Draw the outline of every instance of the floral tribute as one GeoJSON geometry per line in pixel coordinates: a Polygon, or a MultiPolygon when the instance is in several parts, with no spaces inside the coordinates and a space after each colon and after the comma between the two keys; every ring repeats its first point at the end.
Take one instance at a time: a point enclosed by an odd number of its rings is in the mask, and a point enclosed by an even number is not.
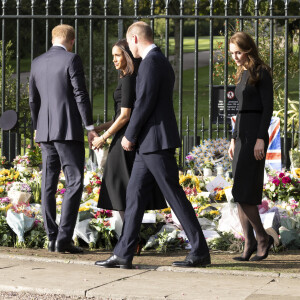
{"type": "Polygon", "coordinates": [[[270,172],[268,176],[268,183],[264,187],[264,195],[269,199],[273,201],[283,201],[288,202],[290,198],[299,201],[300,199],[300,181],[298,178],[294,178],[291,173],[283,172],[270,172]]]}
{"type": "Polygon", "coordinates": [[[219,166],[223,167],[224,171],[229,170],[231,166],[231,162],[228,153],[229,145],[229,141],[223,138],[221,139],[214,139],[216,140],[210,139],[204,140],[199,146],[195,146],[192,150],[186,157],[186,163],[189,168],[193,170],[196,169],[202,173],[203,168],[213,169],[219,166]]]}
{"type": "MultiPolygon", "coordinates": [[[[14,161],[14,168],[7,169],[0,166],[0,246],[31,247],[47,247],[47,239],[43,224],[43,220],[41,212],[41,182],[42,172],[39,168],[41,162],[40,151],[38,147],[28,147],[25,156],[18,156],[14,161]],[[21,228],[17,226],[18,222],[12,223],[13,220],[18,220],[21,216],[27,220],[27,228],[21,228]],[[28,172],[28,165],[33,169],[28,172]],[[25,169],[19,168],[24,165],[25,169]]],[[[243,242],[242,236],[225,231],[219,231],[219,225],[224,214],[222,207],[226,207],[232,183],[226,178],[228,186],[224,188],[217,184],[211,187],[216,176],[204,176],[202,171],[204,167],[215,170],[221,166],[225,171],[230,169],[231,164],[227,152],[230,143],[224,139],[216,140],[206,140],[200,145],[194,148],[186,158],[187,168],[186,172],[179,175],[179,182],[192,205],[202,227],[208,235],[207,240],[211,249],[222,250],[241,250],[243,242]]],[[[113,211],[97,208],[99,196],[101,192],[102,173],[92,162],[88,160],[84,175],[84,186],[75,231],[74,240],[76,244],[86,245],[91,248],[113,249],[117,240],[116,225],[117,219],[113,211]]],[[[261,214],[270,213],[275,213],[280,217],[275,231],[280,234],[280,241],[284,247],[300,247],[300,183],[297,173],[287,171],[277,172],[268,170],[268,181],[264,186],[264,198],[263,203],[259,208],[261,214]]],[[[164,210],[147,212],[155,215],[156,223],[150,224],[142,224],[140,236],[144,244],[144,250],[151,248],[159,252],[164,252],[186,248],[188,241],[178,222],[177,218],[170,207],[164,210]]],[[[63,172],[61,172],[55,195],[58,221],[60,216],[64,197],[68,190],[63,172]]]]}

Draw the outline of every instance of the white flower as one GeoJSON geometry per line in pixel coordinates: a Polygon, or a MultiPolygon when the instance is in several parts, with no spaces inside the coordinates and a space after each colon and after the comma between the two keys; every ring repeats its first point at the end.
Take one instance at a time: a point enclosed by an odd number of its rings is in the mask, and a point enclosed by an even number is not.
{"type": "Polygon", "coordinates": [[[86,200],[88,197],[88,193],[87,192],[83,192],[82,195],[82,200],[86,200]]]}
{"type": "Polygon", "coordinates": [[[94,195],[95,194],[98,194],[100,190],[100,188],[99,187],[95,187],[93,190],[94,195]]]}

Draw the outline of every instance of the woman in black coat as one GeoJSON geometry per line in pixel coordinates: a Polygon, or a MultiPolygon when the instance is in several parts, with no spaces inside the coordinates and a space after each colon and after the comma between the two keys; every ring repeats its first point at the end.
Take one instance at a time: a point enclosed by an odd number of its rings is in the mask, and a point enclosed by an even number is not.
{"type": "MultiPolygon", "coordinates": [[[[106,164],[104,170],[98,204],[98,207],[106,209],[119,211],[122,220],[126,205],[126,191],[132,168],[135,157],[135,151],[126,151],[122,148],[121,143],[129,121],[136,97],[135,89],[136,81],[136,75],[138,68],[139,60],[133,58],[132,54],[125,39],[122,39],[113,45],[112,50],[113,62],[116,69],[120,71],[120,76],[117,87],[113,95],[114,101],[115,115],[114,120],[104,123],[99,126],[94,126],[97,132],[105,131],[100,137],[96,137],[93,142],[93,146],[97,149],[101,148],[108,137],[114,136],[110,146],[106,164]]],[[[167,207],[166,201],[157,185],[152,194],[152,201],[148,204],[146,209],[150,210],[157,209],[162,209],[167,207]]]]}
{"type": "Polygon", "coordinates": [[[255,261],[264,259],[268,256],[268,252],[274,241],[272,237],[267,234],[262,224],[259,214],[257,205],[261,204],[263,188],[265,160],[267,150],[269,142],[268,130],[273,112],[273,87],[270,69],[260,58],[258,52],[256,44],[250,36],[243,32],[237,32],[230,38],[230,52],[234,60],[238,67],[236,77],[236,96],[239,102],[239,110],[237,115],[235,127],[229,150],[229,154],[233,162],[232,166],[234,179],[232,193],[234,201],[238,203],[238,211],[245,238],[245,244],[244,251],[241,257],[235,257],[234,260],[245,261],[249,260],[252,254],[257,251],[256,255],[250,260],[255,261]],[[257,234],[255,239],[254,232],[257,234]]]}

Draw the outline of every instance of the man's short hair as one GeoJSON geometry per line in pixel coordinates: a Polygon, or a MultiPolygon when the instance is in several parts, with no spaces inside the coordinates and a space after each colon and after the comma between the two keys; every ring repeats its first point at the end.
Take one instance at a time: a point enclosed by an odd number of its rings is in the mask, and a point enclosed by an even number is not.
{"type": "Polygon", "coordinates": [[[139,21],[134,23],[128,28],[127,33],[128,34],[135,34],[142,39],[148,41],[153,42],[153,32],[150,26],[146,23],[142,21],[139,21]]]}
{"type": "Polygon", "coordinates": [[[52,39],[56,38],[60,38],[67,42],[71,41],[75,39],[75,31],[73,27],[69,25],[64,24],[58,25],[52,29],[52,39]]]}

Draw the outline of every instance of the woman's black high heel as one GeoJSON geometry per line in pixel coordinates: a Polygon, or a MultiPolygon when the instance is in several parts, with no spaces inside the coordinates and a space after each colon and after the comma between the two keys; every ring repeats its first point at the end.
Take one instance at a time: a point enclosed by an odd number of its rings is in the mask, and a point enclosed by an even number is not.
{"type": "Polygon", "coordinates": [[[273,237],[269,235],[269,239],[268,246],[266,252],[263,256],[257,256],[257,255],[252,258],[251,261],[260,261],[267,258],[268,256],[269,251],[272,245],[273,245],[274,248],[274,239],[273,237]]]}
{"type": "Polygon", "coordinates": [[[243,256],[233,257],[234,260],[239,261],[249,261],[249,260],[251,256],[257,249],[257,242],[255,242],[255,243],[248,252],[246,256],[243,256]]]}

